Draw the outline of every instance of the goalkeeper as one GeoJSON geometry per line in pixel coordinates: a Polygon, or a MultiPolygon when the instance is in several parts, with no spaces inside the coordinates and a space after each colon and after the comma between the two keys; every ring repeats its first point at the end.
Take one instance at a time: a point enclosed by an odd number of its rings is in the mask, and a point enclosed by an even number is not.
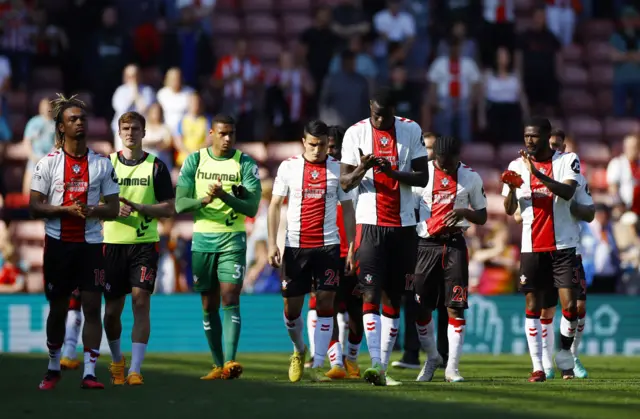
{"type": "Polygon", "coordinates": [[[235,122],[230,116],[220,115],[213,118],[210,134],[212,145],[189,155],[182,167],[178,178],[176,196],[176,209],[178,213],[194,212],[194,222],[192,248],[193,290],[200,293],[203,309],[203,326],[213,359],[213,369],[200,379],[207,380],[238,378],[242,373],[242,366],[236,360],[241,324],[239,301],[246,268],[246,241],[245,218],[256,216],[261,196],[261,188],[256,161],[234,148],[236,131],[235,122]],[[223,316],[221,321],[219,310],[221,300],[223,316]]]}

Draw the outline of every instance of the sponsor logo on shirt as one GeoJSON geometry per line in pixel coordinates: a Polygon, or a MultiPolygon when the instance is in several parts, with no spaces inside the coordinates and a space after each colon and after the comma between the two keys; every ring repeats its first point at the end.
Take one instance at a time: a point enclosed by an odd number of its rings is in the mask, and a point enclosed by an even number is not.
{"type": "Polygon", "coordinates": [[[222,173],[205,172],[199,169],[196,174],[196,179],[211,180],[218,180],[222,182],[228,181],[229,182],[240,182],[240,175],[236,173],[237,174],[226,174],[228,173],[220,174],[222,173]]]}
{"type": "Polygon", "coordinates": [[[147,177],[133,178],[122,178],[118,179],[118,182],[120,186],[150,186],[151,184],[151,178],[152,177],[148,176],[147,177]]]}

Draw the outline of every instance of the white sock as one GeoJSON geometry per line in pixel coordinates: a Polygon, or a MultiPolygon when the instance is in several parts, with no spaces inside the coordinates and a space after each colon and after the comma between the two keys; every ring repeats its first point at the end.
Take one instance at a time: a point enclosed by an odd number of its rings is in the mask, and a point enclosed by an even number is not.
{"type": "Polygon", "coordinates": [[[342,346],[342,350],[346,352],[349,330],[349,318],[348,313],[344,312],[345,313],[337,313],[337,322],[339,330],[339,340],[342,346]]]}
{"type": "Polygon", "coordinates": [[[381,363],[381,324],[380,315],[377,313],[368,313],[363,315],[364,329],[366,339],[371,359],[372,365],[379,363],[381,363]]]}
{"type": "Polygon", "coordinates": [[[96,376],[95,371],[97,360],[99,356],[99,349],[90,349],[92,350],[85,349],[84,354],[84,370],[83,377],[92,376],[96,376]]]}
{"type": "MultiPolygon", "coordinates": [[[[284,315],[284,321],[291,340],[294,346],[294,350],[299,353],[302,354],[304,351],[305,346],[303,336],[302,337],[303,326],[301,316],[298,316],[296,319],[292,320],[287,319],[286,315],[284,315]]],[[[313,342],[312,338],[310,342],[313,342]]]]}
{"type": "Polygon", "coordinates": [[[118,362],[122,360],[121,345],[121,339],[117,339],[112,341],[108,341],[108,345],[110,349],[112,360],[114,362],[118,362]]]}
{"type": "Polygon", "coordinates": [[[77,356],[77,345],[82,323],[82,315],[81,311],[75,310],[69,310],[67,314],[66,322],[65,337],[63,349],[63,357],[75,360],[77,356]]]}
{"type": "Polygon", "coordinates": [[[141,343],[137,343],[133,342],[132,345],[132,354],[131,363],[130,367],[129,372],[130,373],[134,372],[140,374],[141,370],[141,365],[144,359],[146,351],[147,344],[141,343]]]}
{"type": "Polygon", "coordinates": [[[316,310],[309,310],[307,316],[307,329],[309,344],[309,349],[311,356],[314,356],[315,350],[315,331],[317,320],[317,314],[316,310]]]}
{"type": "Polygon", "coordinates": [[[314,334],[315,348],[313,360],[313,368],[322,367],[327,353],[333,332],[333,326],[334,322],[333,315],[329,317],[318,317],[314,334]]]}
{"type": "Polygon", "coordinates": [[[571,347],[571,351],[574,357],[577,358],[579,353],[579,347],[583,333],[586,321],[586,316],[582,316],[584,317],[579,317],[573,343],[571,347]]]}
{"type": "Polygon", "coordinates": [[[56,345],[57,346],[53,346],[47,341],[48,353],[49,357],[48,370],[57,371],[61,370],[60,364],[61,356],[61,347],[56,345]]]}
{"type": "Polygon", "coordinates": [[[342,357],[343,359],[342,344],[338,341],[332,341],[329,348],[328,354],[330,362],[331,367],[337,366],[344,367],[343,362],[342,357]]]}
{"type": "Polygon", "coordinates": [[[352,343],[348,338],[347,344],[347,348],[346,357],[349,361],[356,362],[358,357],[360,348],[361,346],[361,342],[356,343],[352,343]]]}
{"type": "Polygon", "coordinates": [[[542,341],[542,358],[543,366],[545,371],[553,369],[554,364],[553,360],[555,348],[555,334],[553,326],[553,319],[541,319],[542,341]]]}
{"type": "Polygon", "coordinates": [[[433,318],[425,325],[421,325],[416,322],[416,327],[420,344],[422,348],[425,352],[429,360],[434,359],[438,356],[436,341],[435,336],[435,328],[433,318]]]}
{"type": "Polygon", "coordinates": [[[578,319],[570,321],[563,315],[560,322],[560,332],[563,346],[568,339],[572,340],[571,341],[571,346],[562,348],[561,349],[570,349],[573,344],[578,324],[578,319]]]}
{"type": "Polygon", "coordinates": [[[466,320],[461,318],[457,318],[455,319],[449,319],[447,334],[449,346],[449,356],[447,366],[447,370],[458,370],[459,366],[459,362],[462,351],[466,326],[466,320]]]}
{"type": "Polygon", "coordinates": [[[381,318],[381,362],[384,370],[387,370],[388,364],[397,338],[400,319],[388,317],[383,314],[381,318]]]}
{"type": "Polygon", "coordinates": [[[540,318],[527,318],[525,320],[525,331],[533,367],[533,371],[545,371],[542,362],[542,328],[540,318]]]}

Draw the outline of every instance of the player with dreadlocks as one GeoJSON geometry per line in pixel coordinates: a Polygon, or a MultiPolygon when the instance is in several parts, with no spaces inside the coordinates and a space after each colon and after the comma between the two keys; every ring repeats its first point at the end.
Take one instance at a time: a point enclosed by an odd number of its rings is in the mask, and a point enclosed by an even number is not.
{"type": "Polygon", "coordinates": [[[429,162],[429,183],[423,191],[419,211],[419,222],[416,229],[419,237],[417,262],[415,273],[408,286],[414,288],[416,301],[420,304],[416,325],[421,345],[428,357],[416,381],[431,381],[436,370],[443,361],[436,348],[435,331],[432,313],[442,299],[447,308],[449,323],[447,334],[449,345],[449,358],[445,372],[445,380],[451,382],[464,381],[458,370],[458,366],[463,344],[465,327],[464,311],[468,306],[467,302],[469,277],[467,248],[463,234],[470,224],[484,225],[487,220],[487,202],[481,177],[469,167],[460,162],[461,145],[458,139],[451,137],[437,137],[434,146],[435,159],[429,162]]]}
{"type": "Polygon", "coordinates": [[[46,328],[49,363],[47,372],[39,387],[42,391],[54,389],[60,378],[61,349],[65,335],[65,324],[71,293],[78,289],[81,296],[82,309],[85,319],[83,331],[84,357],[84,371],[81,387],[87,389],[103,389],[104,385],[97,380],[95,371],[102,335],[101,306],[101,293],[105,278],[105,268],[102,250],[103,234],[101,220],[116,219],[119,211],[119,188],[115,172],[110,160],[88,149],[86,142],[86,112],[84,103],[73,96],[68,99],[58,93],[58,98],[52,102],[56,127],[56,150],[43,158],[37,164],[32,177],[30,201],[30,211],[35,218],[45,219],[45,239],[44,268],[45,293],[49,303],[49,312],[46,328]],[[102,196],[104,203],[99,203],[102,196]]]}

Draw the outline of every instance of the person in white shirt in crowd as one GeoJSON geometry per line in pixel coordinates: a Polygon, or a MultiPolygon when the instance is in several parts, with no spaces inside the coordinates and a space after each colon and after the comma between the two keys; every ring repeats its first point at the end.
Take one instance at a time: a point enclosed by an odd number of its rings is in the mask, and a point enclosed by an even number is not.
{"type": "Polygon", "coordinates": [[[472,113],[473,105],[477,103],[479,125],[481,129],[485,127],[486,123],[484,108],[484,96],[482,90],[481,75],[477,65],[474,60],[460,55],[460,43],[455,39],[451,39],[449,56],[439,57],[433,62],[428,72],[427,79],[429,83],[427,97],[422,112],[423,126],[427,127],[431,126],[431,108],[436,108],[434,124],[433,128],[443,136],[453,136],[455,131],[463,143],[470,143],[472,135],[472,113]]]}
{"type": "Polygon", "coordinates": [[[563,46],[571,45],[573,39],[576,20],[576,2],[579,6],[580,2],[575,0],[547,0],[546,11],[547,24],[550,31],[556,36],[563,46]]]}
{"type": "Polygon", "coordinates": [[[28,160],[23,182],[23,194],[29,194],[31,189],[31,179],[36,163],[54,149],[55,137],[55,123],[51,115],[51,106],[48,98],[44,98],[40,101],[39,108],[39,114],[31,118],[26,125],[23,140],[23,142],[28,149],[28,160]]]}
{"type": "Polygon", "coordinates": [[[174,135],[177,133],[180,121],[187,111],[190,96],[194,89],[184,85],[181,70],[175,67],[168,70],[165,76],[164,85],[157,93],[157,99],[164,113],[164,122],[172,131],[174,135]]]}
{"type": "Polygon", "coordinates": [[[596,204],[596,211],[594,220],[588,224],[589,230],[593,239],[591,243],[591,250],[594,273],[593,279],[589,291],[595,293],[615,293],[618,285],[620,261],[618,249],[613,232],[613,226],[611,222],[611,208],[604,204],[596,204]]]}
{"type": "Polygon", "coordinates": [[[374,29],[384,42],[395,42],[404,44],[407,50],[416,35],[415,21],[412,15],[402,10],[402,0],[388,0],[387,5],[387,9],[382,10],[375,15],[373,19],[374,29]]]}
{"type": "Polygon", "coordinates": [[[630,210],[639,215],[640,215],[640,147],[638,135],[629,135],[624,138],[623,145],[623,153],[610,161],[607,170],[607,179],[609,194],[617,200],[622,203],[630,210]]]}
{"type": "Polygon", "coordinates": [[[142,141],[142,145],[145,151],[156,156],[167,166],[168,170],[172,169],[174,165],[173,150],[172,151],[173,135],[171,129],[165,122],[163,109],[159,103],[154,103],[149,108],[146,117],[146,132],[142,141]]]}
{"type": "Polygon", "coordinates": [[[145,115],[150,105],[155,102],[155,93],[152,87],[142,84],[140,78],[138,65],[130,64],[123,70],[123,84],[117,88],[112,98],[112,106],[115,112],[111,127],[114,134],[114,146],[116,150],[122,150],[122,141],[117,134],[118,130],[118,120],[122,114],[132,111],[145,115]]]}

